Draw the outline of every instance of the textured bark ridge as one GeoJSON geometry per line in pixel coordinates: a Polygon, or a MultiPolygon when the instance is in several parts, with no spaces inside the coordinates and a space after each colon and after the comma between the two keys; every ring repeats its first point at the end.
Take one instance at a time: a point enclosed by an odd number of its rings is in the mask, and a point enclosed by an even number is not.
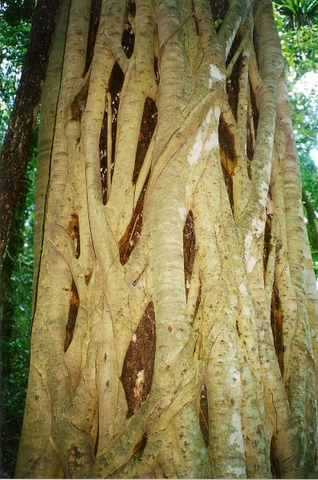
{"type": "Polygon", "coordinates": [[[146,0],[78,0],[64,3],[46,85],[55,85],[54,78],[61,78],[56,92],[44,91],[39,152],[41,164],[38,175],[38,276],[33,327],[31,367],[24,423],[16,477],[99,478],[301,478],[317,476],[316,441],[317,424],[316,397],[317,337],[317,295],[302,211],[299,165],[293,138],[281,53],[270,1],[146,0]],[[66,40],[62,62],[60,42],[66,40]]]}

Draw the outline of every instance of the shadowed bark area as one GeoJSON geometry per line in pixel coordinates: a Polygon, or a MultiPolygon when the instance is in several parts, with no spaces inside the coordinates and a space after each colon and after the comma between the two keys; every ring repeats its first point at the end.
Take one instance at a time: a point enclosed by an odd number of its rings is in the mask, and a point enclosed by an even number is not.
{"type": "Polygon", "coordinates": [[[31,145],[42,88],[46,73],[51,45],[60,4],[60,0],[53,2],[42,0],[38,2],[34,13],[28,49],[25,57],[22,76],[15,100],[14,107],[0,154],[0,216],[1,220],[0,237],[0,260],[2,260],[6,243],[10,230],[22,180],[24,179],[31,145]]]}
{"type": "Polygon", "coordinates": [[[54,128],[43,241],[32,338],[32,354],[27,403],[16,475],[20,477],[117,478],[302,478],[317,474],[316,443],[317,294],[302,211],[299,166],[294,144],[280,47],[270,1],[148,0],[110,0],[98,2],[79,0],[71,2],[57,109],[52,114],[54,128]]]}

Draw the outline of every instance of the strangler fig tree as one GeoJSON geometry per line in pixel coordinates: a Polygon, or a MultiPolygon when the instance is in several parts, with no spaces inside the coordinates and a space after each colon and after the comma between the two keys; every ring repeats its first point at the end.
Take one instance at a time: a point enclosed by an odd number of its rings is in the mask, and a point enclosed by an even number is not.
{"type": "Polygon", "coordinates": [[[17,477],[100,478],[225,478],[313,477],[317,476],[317,296],[302,208],[299,165],[293,137],[281,52],[270,0],[63,0],[42,98],[37,180],[35,295],[30,376],[21,443],[16,473],[17,477]]]}

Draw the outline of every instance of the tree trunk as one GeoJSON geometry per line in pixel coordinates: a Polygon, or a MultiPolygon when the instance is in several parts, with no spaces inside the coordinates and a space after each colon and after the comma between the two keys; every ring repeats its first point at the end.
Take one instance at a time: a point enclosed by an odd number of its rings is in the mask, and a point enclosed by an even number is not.
{"type": "Polygon", "coordinates": [[[45,0],[39,0],[34,13],[29,45],[24,62],[23,71],[13,110],[0,154],[0,216],[1,220],[0,233],[0,263],[3,257],[7,240],[9,235],[22,182],[25,176],[29,155],[41,94],[42,87],[45,77],[51,44],[56,22],[57,13],[59,9],[60,0],[51,1],[45,0]]]}
{"type": "Polygon", "coordinates": [[[270,0],[249,1],[167,0],[72,0],[60,20],[68,23],[57,109],[46,110],[51,127],[52,151],[41,162],[51,161],[35,308],[28,394],[16,476],[21,477],[107,478],[312,477],[317,476],[316,453],[317,294],[302,211],[299,165],[293,138],[281,53],[270,0]]]}

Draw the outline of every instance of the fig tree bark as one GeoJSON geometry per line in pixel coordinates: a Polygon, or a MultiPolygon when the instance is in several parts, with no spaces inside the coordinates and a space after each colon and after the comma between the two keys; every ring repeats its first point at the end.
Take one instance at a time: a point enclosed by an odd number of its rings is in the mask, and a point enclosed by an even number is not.
{"type": "Polygon", "coordinates": [[[51,478],[226,478],[315,477],[317,473],[317,293],[302,210],[299,164],[293,136],[279,40],[273,18],[271,1],[145,0],[64,0],[56,42],[65,42],[64,49],[53,47],[43,100],[39,146],[38,197],[37,277],[29,385],[16,477],[51,478]]]}

